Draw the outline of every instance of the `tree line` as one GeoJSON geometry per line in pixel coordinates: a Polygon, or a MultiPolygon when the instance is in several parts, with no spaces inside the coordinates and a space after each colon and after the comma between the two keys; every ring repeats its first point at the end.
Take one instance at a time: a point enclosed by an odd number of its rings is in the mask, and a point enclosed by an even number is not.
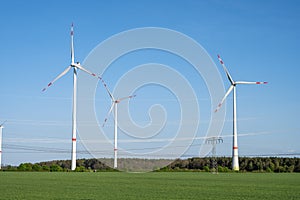
{"type": "MultiPolygon", "coordinates": [[[[300,158],[278,157],[240,157],[239,160],[240,172],[275,172],[277,173],[282,172],[300,172],[300,158]]],[[[226,157],[207,157],[205,158],[200,158],[178,159],[176,160],[169,165],[159,171],[184,171],[188,170],[203,171],[207,171],[216,170],[219,172],[231,172],[232,158],[226,157]]]]}
{"type": "MultiPolygon", "coordinates": [[[[196,158],[181,159],[177,159],[166,166],[162,168],[156,166],[163,166],[160,164],[170,162],[170,160],[161,159],[157,160],[153,159],[149,160],[133,158],[123,159],[119,159],[119,163],[129,163],[138,169],[143,164],[149,165],[153,171],[190,171],[209,172],[213,171],[224,172],[231,172],[232,159],[229,157],[210,157],[202,158],[194,157],[196,158]]],[[[284,172],[300,172],[300,158],[278,157],[239,157],[240,172],[273,172],[277,173],[284,172]]],[[[22,163],[18,166],[3,166],[2,171],[24,171],[65,172],[70,171],[71,164],[71,160],[57,160],[53,161],[36,163],[22,163]]],[[[98,159],[78,159],[76,164],[77,166],[75,172],[88,172],[118,171],[107,166],[98,159]]],[[[109,162],[111,159],[107,159],[109,162]]]]}
{"type": "MultiPolygon", "coordinates": [[[[2,171],[24,171],[45,172],[69,172],[71,167],[71,160],[56,160],[52,161],[43,162],[35,163],[22,163],[18,166],[13,166],[9,165],[2,168],[2,171]]],[[[104,164],[97,159],[77,159],[76,164],[77,168],[76,166],[75,172],[97,171],[117,171],[113,169],[104,164]]]]}

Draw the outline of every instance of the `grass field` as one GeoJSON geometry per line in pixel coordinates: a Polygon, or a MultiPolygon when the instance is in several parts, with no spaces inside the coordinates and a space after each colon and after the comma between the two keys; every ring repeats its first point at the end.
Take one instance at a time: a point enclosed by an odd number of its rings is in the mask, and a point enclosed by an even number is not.
{"type": "Polygon", "coordinates": [[[82,173],[65,173],[25,172],[0,172],[0,199],[10,200],[27,199],[78,199],[82,200],[101,199],[216,199],[220,200],[225,199],[273,199],[300,199],[300,174],[296,173],[283,173],[279,174],[267,173],[223,173],[217,174],[188,172],[144,173],[120,173],[116,172],[82,173]]]}

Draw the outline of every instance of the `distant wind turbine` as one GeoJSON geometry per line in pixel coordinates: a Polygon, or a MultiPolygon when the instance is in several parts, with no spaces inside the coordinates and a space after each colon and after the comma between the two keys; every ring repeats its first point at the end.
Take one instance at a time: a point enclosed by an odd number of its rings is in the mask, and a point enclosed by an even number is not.
{"type": "Polygon", "coordinates": [[[117,132],[118,126],[118,119],[117,115],[118,113],[117,109],[118,103],[119,103],[124,100],[129,99],[130,99],[136,96],[137,95],[134,95],[117,99],[114,98],[112,94],[106,86],[105,84],[105,87],[112,101],[112,104],[108,113],[106,117],[102,126],[103,128],[107,121],[113,109],[114,109],[114,167],[116,170],[117,166],[117,160],[118,142],[118,136],[117,132]]]}
{"type": "Polygon", "coordinates": [[[103,84],[104,83],[101,77],[100,77],[84,68],[83,68],[79,62],[74,63],[74,44],[73,39],[74,33],[73,28],[73,24],[72,22],[71,29],[71,64],[60,74],[43,89],[42,91],[44,91],[49,87],[56,81],[66,74],[72,67],[73,69],[73,99],[72,118],[72,141],[71,170],[75,170],[76,166],[76,129],[77,131],[76,124],[77,122],[76,117],[76,113],[77,93],[77,69],[81,70],[101,80],[103,84]]]}
{"type": "Polygon", "coordinates": [[[232,90],[233,90],[233,141],[232,160],[232,169],[235,171],[239,171],[238,151],[237,136],[237,126],[236,107],[236,85],[241,84],[267,84],[267,82],[258,82],[238,81],[234,81],[228,71],[223,61],[219,55],[218,54],[218,58],[226,74],[229,81],[230,81],[231,85],[225,94],[223,98],[219,104],[215,111],[216,112],[220,109],[225,100],[232,90]]]}
{"type": "Polygon", "coordinates": [[[4,121],[0,126],[0,168],[1,170],[2,162],[2,129],[5,127],[3,126],[6,121],[4,121]]]}

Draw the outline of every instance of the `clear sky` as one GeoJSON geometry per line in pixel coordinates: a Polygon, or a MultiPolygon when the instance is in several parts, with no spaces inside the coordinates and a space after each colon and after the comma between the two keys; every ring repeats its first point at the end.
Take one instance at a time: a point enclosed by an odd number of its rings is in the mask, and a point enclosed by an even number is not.
{"type": "MultiPolygon", "coordinates": [[[[202,1],[191,0],[183,1],[170,0],[132,1],[39,1],[35,0],[19,1],[1,1],[0,24],[0,56],[1,60],[0,97],[0,121],[8,120],[3,131],[3,164],[18,164],[22,162],[33,162],[56,159],[70,159],[72,77],[70,73],[56,83],[44,93],[40,91],[50,81],[70,64],[70,41],[69,34],[71,22],[75,23],[75,59],[82,62],[99,43],[120,32],[136,28],[151,27],[167,28],[183,33],[201,44],[216,64],[224,81],[225,90],[229,87],[229,83],[217,58],[217,54],[221,55],[231,74],[235,80],[268,81],[269,85],[257,86],[241,86],[237,88],[238,100],[238,112],[239,148],[241,156],[278,155],[292,154],[300,156],[300,125],[299,121],[300,101],[300,70],[298,57],[300,52],[300,2],[296,0],[280,1],[269,0],[257,1],[220,0],[202,1]]],[[[129,103],[132,119],[141,125],[147,124],[148,109],[154,104],[160,103],[165,106],[166,112],[171,112],[167,121],[171,124],[178,119],[178,113],[172,113],[177,105],[171,94],[151,86],[137,91],[137,97],[129,103]]],[[[135,66],[151,62],[173,65],[176,70],[180,70],[176,63],[176,59],[169,55],[159,56],[159,52],[149,50],[131,57],[120,59],[119,63],[128,63],[127,67],[118,70],[116,62],[103,76],[112,91],[121,76],[135,66]]],[[[226,119],[222,133],[224,143],[217,146],[218,155],[231,155],[232,138],[227,136],[232,133],[231,96],[229,96],[226,106],[227,110],[226,119]]],[[[208,102],[209,96],[206,91],[201,94],[192,70],[185,69],[181,71],[195,90],[200,106],[204,105],[202,117],[204,121],[209,119],[211,115],[206,108],[210,106],[208,102]]],[[[97,97],[99,102],[95,107],[100,110],[97,116],[101,122],[110,106],[109,97],[100,88],[97,97]]],[[[193,145],[186,153],[187,157],[200,155],[196,140],[193,145]]],[[[89,157],[79,140],[79,157],[89,157]]],[[[110,117],[105,131],[113,133],[113,121],[110,117]]],[[[200,130],[197,136],[203,136],[200,130]]]]}

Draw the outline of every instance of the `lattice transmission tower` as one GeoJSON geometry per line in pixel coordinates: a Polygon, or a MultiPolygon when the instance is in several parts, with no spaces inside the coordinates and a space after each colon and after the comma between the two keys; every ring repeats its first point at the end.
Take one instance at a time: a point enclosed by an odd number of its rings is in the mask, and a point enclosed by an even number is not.
{"type": "Polygon", "coordinates": [[[214,173],[218,173],[218,167],[216,155],[216,148],[217,144],[223,143],[223,139],[220,137],[213,136],[215,137],[210,137],[206,139],[205,143],[208,144],[212,145],[211,155],[212,157],[211,172],[214,173]]]}

